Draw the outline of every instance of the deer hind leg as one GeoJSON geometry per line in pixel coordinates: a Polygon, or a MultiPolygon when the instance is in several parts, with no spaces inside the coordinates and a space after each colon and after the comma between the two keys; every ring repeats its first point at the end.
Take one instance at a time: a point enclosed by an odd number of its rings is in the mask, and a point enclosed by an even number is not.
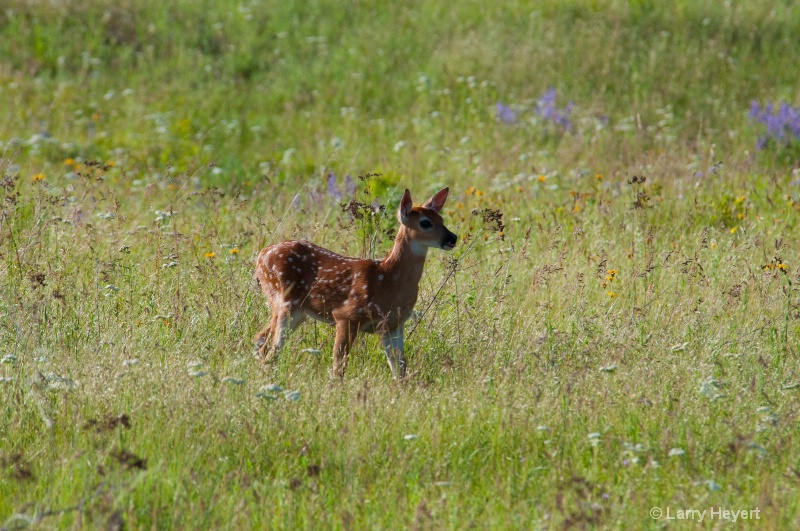
{"type": "Polygon", "coordinates": [[[305,317],[302,311],[291,312],[284,308],[273,309],[270,325],[265,328],[256,335],[256,343],[259,355],[264,363],[272,361],[276,358],[278,353],[283,346],[290,331],[295,329],[304,321],[305,317]]]}
{"type": "Polygon", "coordinates": [[[270,324],[263,329],[257,333],[254,339],[255,344],[257,353],[262,357],[265,353],[265,348],[268,348],[268,343],[270,342],[272,333],[272,328],[270,324]]]}
{"type": "Polygon", "coordinates": [[[358,333],[358,325],[346,320],[336,321],[336,333],[333,356],[332,378],[337,377],[343,379],[345,370],[348,362],[349,353],[358,333]]]}
{"type": "Polygon", "coordinates": [[[396,380],[405,378],[406,372],[406,359],[404,353],[404,328],[402,324],[394,330],[390,331],[386,331],[381,334],[381,338],[385,354],[393,376],[396,380]]]}
{"type": "Polygon", "coordinates": [[[264,364],[269,361],[276,355],[275,346],[275,331],[279,329],[278,324],[280,317],[277,309],[273,307],[269,323],[266,327],[256,335],[255,340],[258,351],[258,356],[264,364]]]}

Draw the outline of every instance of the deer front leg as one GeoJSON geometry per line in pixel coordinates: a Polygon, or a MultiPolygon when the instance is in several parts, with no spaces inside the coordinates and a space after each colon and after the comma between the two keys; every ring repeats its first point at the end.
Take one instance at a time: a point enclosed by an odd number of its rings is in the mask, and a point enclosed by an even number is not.
{"type": "Polygon", "coordinates": [[[387,360],[389,364],[393,376],[396,380],[405,378],[406,372],[406,360],[404,354],[404,327],[401,323],[395,330],[383,332],[381,335],[382,342],[387,360]]]}
{"type": "Polygon", "coordinates": [[[336,377],[343,379],[348,360],[350,350],[358,334],[358,325],[346,320],[336,321],[336,334],[333,355],[332,377],[336,377]]]}

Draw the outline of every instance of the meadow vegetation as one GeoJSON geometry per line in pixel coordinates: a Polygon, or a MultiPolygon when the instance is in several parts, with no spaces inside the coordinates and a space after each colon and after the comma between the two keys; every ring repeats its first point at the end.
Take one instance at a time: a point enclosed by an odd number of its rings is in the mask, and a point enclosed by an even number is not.
{"type": "Polygon", "coordinates": [[[758,509],[759,520],[735,525],[769,530],[800,527],[799,204],[800,127],[793,133],[800,99],[800,7],[793,2],[647,1],[435,2],[6,0],[0,17],[0,529],[37,528],[560,528],[654,528],[677,522],[651,518],[650,510],[758,509]],[[358,340],[343,382],[329,380],[333,329],[308,323],[291,336],[277,363],[264,370],[255,358],[252,337],[268,320],[266,301],[253,284],[254,257],[266,244],[303,237],[344,254],[378,258],[390,247],[403,187],[419,201],[444,185],[452,187],[444,222],[461,237],[454,252],[430,251],[415,322],[407,327],[408,379],[394,382],[375,336],[358,340]]]}

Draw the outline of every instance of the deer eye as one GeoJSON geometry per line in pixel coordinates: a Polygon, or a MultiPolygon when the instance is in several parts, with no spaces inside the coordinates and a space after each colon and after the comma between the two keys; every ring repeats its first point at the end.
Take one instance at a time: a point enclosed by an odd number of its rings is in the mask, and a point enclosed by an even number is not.
{"type": "Polygon", "coordinates": [[[431,221],[427,219],[424,219],[420,221],[420,227],[424,229],[429,229],[433,227],[433,225],[431,221]]]}

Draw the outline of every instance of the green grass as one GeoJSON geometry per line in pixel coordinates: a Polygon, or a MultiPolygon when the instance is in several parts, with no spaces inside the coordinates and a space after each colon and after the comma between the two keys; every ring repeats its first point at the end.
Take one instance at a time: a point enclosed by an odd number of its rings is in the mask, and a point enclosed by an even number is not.
{"type": "Polygon", "coordinates": [[[797,147],[755,150],[761,127],[747,118],[750,101],[798,103],[796,65],[800,63],[800,8],[791,3],[648,2],[412,2],[11,2],[0,13],[0,173],[3,197],[0,238],[0,528],[147,528],[657,528],[668,521],[651,519],[650,509],[709,511],[700,526],[715,528],[711,508],[759,510],[759,520],[736,526],[784,530],[800,526],[800,429],[798,193],[797,147]],[[343,382],[330,382],[332,328],[307,323],[292,335],[277,364],[264,371],[253,355],[252,337],[268,320],[266,301],[253,285],[254,257],[263,246],[303,236],[343,254],[378,257],[389,249],[399,195],[408,186],[418,203],[445,184],[453,190],[444,211],[446,224],[461,237],[453,253],[430,252],[417,309],[425,313],[406,341],[410,378],[394,383],[375,336],[359,339],[343,382]],[[329,175],[381,174],[357,182],[359,199],[388,205],[380,220],[352,220],[327,193],[329,175]],[[572,130],[564,132],[536,115],[536,100],[552,85],[560,109],[573,101],[572,130]],[[512,107],[520,121],[508,125],[495,117],[498,101],[512,107]]]}

